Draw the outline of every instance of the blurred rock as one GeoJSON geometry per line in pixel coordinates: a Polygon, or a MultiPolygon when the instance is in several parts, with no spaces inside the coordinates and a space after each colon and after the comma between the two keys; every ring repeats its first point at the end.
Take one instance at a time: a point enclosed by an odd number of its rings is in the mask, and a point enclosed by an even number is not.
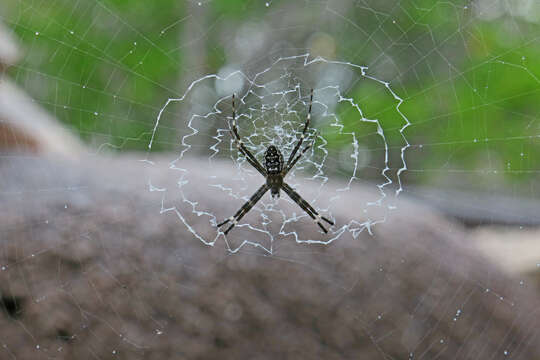
{"type": "Polygon", "coordinates": [[[82,151],[83,147],[77,138],[70,132],[60,125],[57,120],[50,115],[38,105],[23,91],[8,80],[4,79],[0,84],[0,152],[14,152],[36,154],[54,154],[75,159],[79,157],[82,151]]]}
{"type": "MultiPolygon", "coordinates": [[[[252,246],[232,255],[225,250],[222,239],[211,248],[196,240],[173,212],[160,214],[160,194],[148,192],[146,177],[162,178],[169,173],[157,167],[144,166],[134,157],[105,158],[89,157],[77,164],[56,158],[15,156],[0,160],[1,187],[0,198],[0,291],[4,312],[0,317],[0,358],[43,359],[416,359],[540,359],[540,346],[538,342],[539,301],[533,288],[507,276],[483,258],[465,242],[466,234],[459,225],[448,222],[428,209],[403,200],[385,223],[375,226],[373,237],[363,231],[357,239],[346,236],[329,245],[299,245],[288,239],[276,240],[274,256],[267,256],[252,246]]],[[[343,200],[342,209],[334,213],[338,225],[362,214],[363,199],[371,193],[360,187],[343,200]]],[[[213,199],[219,214],[230,214],[240,206],[225,196],[213,199]]],[[[297,232],[312,230],[312,221],[299,221],[297,232]]],[[[233,176],[232,165],[215,163],[225,175],[233,176]]],[[[196,160],[186,160],[185,167],[197,172],[196,160]]],[[[204,220],[194,214],[187,219],[192,223],[204,220]]],[[[162,179],[174,188],[175,179],[162,179]]],[[[205,184],[204,174],[193,173],[205,184]]],[[[201,184],[200,198],[206,196],[201,184]]]]}
{"type": "Polygon", "coordinates": [[[37,104],[23,91],[7,79],[7,75],[1,73],[9,66],[15,64],[19,57],[19,51],[11,32],[0,24],[0,153],[13,152],[22,152],[34,154],[54,154],[73,158],[77,158],[82,150],[82,146],[77,138],[63,127],[50,115],[37,104]]]}
{"type": "Polygon", "coordinates": [[[540,230],[537,228],[524,228],[520,229],[517,227],[511,228],[499,226],[486,226],[476,229],[471,232],[470,236],[472,243],[478,250],[484,254],[508,273],[518,276],[528,274],[532,274],[538,271],[540,266],[540,230]]]}

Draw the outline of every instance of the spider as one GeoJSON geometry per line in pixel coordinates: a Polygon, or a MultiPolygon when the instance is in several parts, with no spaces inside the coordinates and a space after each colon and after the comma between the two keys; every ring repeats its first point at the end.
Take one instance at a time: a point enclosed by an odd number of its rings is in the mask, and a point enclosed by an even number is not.
{"type": "Polygon", "coordinates": [[[261,186],[241,208],[237,211],[235,215],[230,217],[218,224],[218,228],[230,222],[232,223],[228,229],[224,232],[225,236],[241,220],[262,197],[269,189],[273,198],[278,198],[281,189],[309,215],[325,233],[329,233],[320,221],[324,221],[332,226],[335,224],[332,221],[321,215],[289,185],[284,180],[285,177],[298,161],[313,145],[313,141],[296,155],[302,144],[306,136],[306,132],[310,123],[313,98],[313,89],[311,89],[309,107],[305,124],[301,135],[286,163],[284,163],[282,153],[273,145],[268,146],[264,156],[265,160],[264,167],[247,148],[244,144],[238,132],[236,120],[235,95],[232,96],[232,130],[229,123],[229,128],[233,141],[238,149],[246,158],[247,162],[255,168],[262,176],[266,178],[266,183],[261,186]]]}

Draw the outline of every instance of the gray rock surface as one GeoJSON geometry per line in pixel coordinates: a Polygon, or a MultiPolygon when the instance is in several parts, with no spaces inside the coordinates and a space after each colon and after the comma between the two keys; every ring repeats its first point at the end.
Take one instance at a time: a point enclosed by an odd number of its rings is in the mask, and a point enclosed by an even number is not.
{"type": "MultiPolygon", "coordinates": [[[[4,311],[0,313],[0,359],[278,359],[540,359],[538,298],[532,286],[509,277],[481,257],[467,242],[465,230],[428,210],[403,200],[385,223],[375,226],[373,237],[363,231],[357,239],[347,236],[329,245],[301,245],[285,240],[280,241],[271,257],[254,248],[245,248],[237,254],[228,254],[221,240],[212,248],[193,238],[172,211],[161,215],[159,194],[149,192],[145,181],[149,171],[156,177],[168,175],[160,169],[142,166],[136,157],[103,158],[90,156],[79,163],[52,158],[16,156],[0,158],[0,261],[0,294],[4,311]]],[[[343,203],[342,209],[334,214],[338,224],[347,222],[352,213],[360,219],[362,200],[370,191],[357,188],[343,203]]],[[[217,212],[226,216],[240,206],[224,197],[214,200],[217,212]]],[[[311,230],[314,224],[308,220],[298,223],[298,232],[311,230]]],[[[229,163],[224,163],[223,172],[233,171],[229,163]]],[[[189,222],[203,221],[194,215],[189,222]]],[[[203,183],[205,174],[197,174],[203,183]]]]}

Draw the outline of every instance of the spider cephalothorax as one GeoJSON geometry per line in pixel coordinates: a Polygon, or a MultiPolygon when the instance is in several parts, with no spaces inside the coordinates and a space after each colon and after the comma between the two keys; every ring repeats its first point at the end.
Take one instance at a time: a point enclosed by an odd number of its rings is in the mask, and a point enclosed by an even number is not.
{"type": "Polygon", "coordinates": [[[297,155],[296,155],[305,138],[311,117],[311,113],[313,97],[313,89],[311,89],[309,107],[304,127],[299,139],[289,157],[286,163],[284,163],[283,155],[274,145],[270,145],[265,152],[265,157],[264,167],[244,145],[239,135],[236,122],[235,95],[232,96],[232,106],[233,108],[231,133],[233,134],[233,140],[241,153],[245,156],[247,161],[251,165],[262,175],[266,178],[266,183],[259,188],[255,194],[239,209],[235,215],[228,218],[217,226],[220,227],[228,222],[232,222],[230,227],[225,231],[226,235],[238,222],[262,197],[269,189],[273,198],[278,198],[281,189],[307,213],[322,230],[327,233],[326,228],[322,225],[322,221],[334,226],[332,221],[321,215],[290,186],[284,180],[285,177],[301,157],[304,154],[313,146],[313,141],[297,155]]]}

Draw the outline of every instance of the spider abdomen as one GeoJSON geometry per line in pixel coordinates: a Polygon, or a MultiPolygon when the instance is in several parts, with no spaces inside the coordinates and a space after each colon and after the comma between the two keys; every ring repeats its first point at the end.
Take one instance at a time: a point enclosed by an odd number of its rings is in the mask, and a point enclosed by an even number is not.
{"type": "Polygon", "coordinates": [[[283,170],[283,156],[281,153],[274,145],[270,145],[267,149],[265,153],[265,166],[267,173],[267,184],[270,188],[272,197],[275,198],[279,197],[280,189],[283,183],[282,168],[283,170]]]}
{"type": "Polygon", "coordinates": [[[266,170],[269,175],[281,173],[283,166],[283,156],[279,150],[273,145],[270,145],[267,149],[265,153],[265,166],[266,170]]]}

